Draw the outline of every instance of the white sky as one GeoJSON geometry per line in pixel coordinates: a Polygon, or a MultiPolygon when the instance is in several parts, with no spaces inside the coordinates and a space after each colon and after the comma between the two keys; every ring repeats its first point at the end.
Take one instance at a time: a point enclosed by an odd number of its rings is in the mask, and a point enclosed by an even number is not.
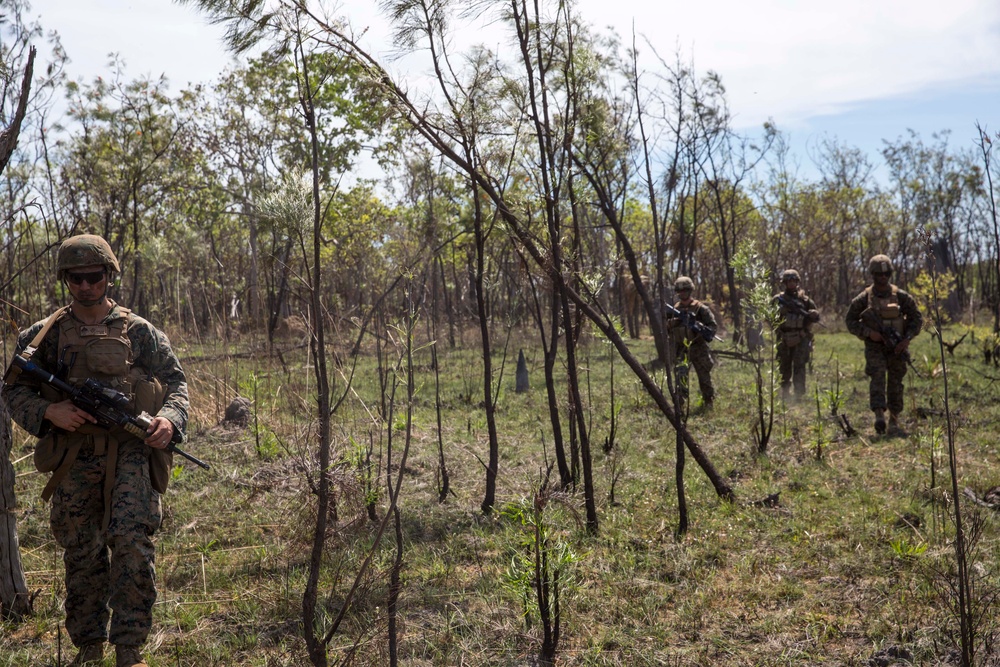
{"type": "MultiPolygon", "coordinates": [[[[828,137],[877,155],[882,139],[896,140],[912,127],[927,142],[934,131],[952,130],[952,146],[971,146],[976,120],[994,132],[1000,128],[1000,0],[660,0],[578,0],[577,13],[599,28],[610,24],[630,43],[633,21],[650,68],[656,65],[641,37],[647,37],[662,57],[671,62],[676,51],[693,58],[698,72],[714,70],[721,75],[738,128],[758,127],[770,117],[789,136],[802,164],[811,144],[828,137]]],[[[222,45],[222,28],[211,26],[192,8],[165,0],[32,0],[32,16],[39,16],[44,28],[57,30],[71,59],[70,76],[87,80],[107,73],[108,52],[117,52],[126,63],[128,77],[166,74],[175,93],[191,82],[210,82],[231,62],[222,45]]],[[[342,5],[357,25],[372,20],[374,1],[350,0],[342,5]]]]}

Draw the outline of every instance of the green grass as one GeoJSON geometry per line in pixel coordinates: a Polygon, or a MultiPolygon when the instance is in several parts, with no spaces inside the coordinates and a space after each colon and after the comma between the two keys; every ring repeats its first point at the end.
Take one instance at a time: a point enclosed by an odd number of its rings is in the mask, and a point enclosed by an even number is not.
{"type": "MultiPolygon", "coordinates": [[[[619,359],[614,361],[619,418],[615,455],[622,460],[613,504],[607,501],[613,466],[600,447],[608,433],[610,349],[600,342],[586,342],[580,359],[589,372],[588,408],[601,532],[590,537],[584,529],[582,492],[546,506],[544,519],[552,535],[576,555],[562,599],[561,665],[865,665],[877,651],[905,647],[917,665],[946,662],[957,623],[934,585],[952,560],[949,479],[945,443],[937,440],[937,489],[930,489],[931,444],[943,418],[918,419],[916,409],[940,410],[943,404],[941,377],[932,377],[938,348],[926,333],[913,344],[914,359],[925,378],[907,374],[905,437],[878,438],[873,433],[861,343],[844,333],[819,334],[808,391],[834,392],[838,370],[841,408],[861,435],[848,438],[811,400],[780,407],[766,457],[753,452],[752,369],[732,359],[720,359],[714,373],[718,393],[714,412],[692,415],[689,428],[736,492],[737,503],[723,503],[689,455],[685,477],[691,528],[679,541],[673,433],[619,359]],[[750,503],[779,492],[777,508],[750,503]]],[[[226,360],[219,349],[190,347],[175,339],[191,381],[193,414],[188,450],[213,464],[209,473],[182,463],[164,500],[165,522],[157,538],[159,595],[149,665],[308,665],[299,623],[316,506],[309,482],[316,477],[313,379],[302,349],[276,357],[226,360]],[[233,395],[257,389],[257,429],[233,430],[216,426],[233,395]]],[[[530,665],[542,642],[537,609],[508,578],[508,566],[523,550],[528,528],[504,511],[481,515],[487,440],[477,349],[440,350],[445,454],[454,496],[437,503],[437,427],[429,350],[418,352],[414,434],[400,498],[405,559],[400,607],[400,660],[405,665],[530,665]]],[[[322,625],[335,616],[374,536],[359,453],[372,442],[379,519],[385,511],[385,430],[372,419],[378,400],[374,356],[364,351],[351,395],[334,416],[336,514],[320,588],[322,625]]],[[[30,590],[37,592],[34,617],[0,627],[0,665],[55,665],[61,636],[63,665],[72,657],[62,620],[61,556],[47,528],[48,507],[37,497],[45,479],[32,473],[30,458],[18,463],[19,539],[30,590]]],[[[497,406],[501,455],[497,507],[529,506],[553,449],[539,348],[526,333],[511,348],[497,406]],[[513,392],[515,353],[523,346],[531,373],[531,392],[513,392]]],[[[967,339],[948,360],[959,447],[960,484],[981,494],[998,482],[996,367],[985,365],[978,344],[967,339]]],[[[353,665],[388,664],[386,601],[394,544],[389,531],[329,651],[333,664],[353,653],[353,665]]],[[[984,592],[997,585],[998,524],[989,513],[976,561],[984,592]]],[[[393,461],[398,461],[403,434],[397,412],[393,461]]],[[[639,358],[652,359],[651,342],[634,342],[639,358]]],[[[14,460],[31,451],[27,437],[15,442],[14,460]]],[[[982,627],[996,627],[990,614],[982,627]]]]}

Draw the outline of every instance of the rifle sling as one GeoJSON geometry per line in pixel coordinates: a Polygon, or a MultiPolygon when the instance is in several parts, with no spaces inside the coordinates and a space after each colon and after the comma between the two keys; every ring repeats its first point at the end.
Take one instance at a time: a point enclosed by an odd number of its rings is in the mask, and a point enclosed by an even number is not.
{"type": "MultiPolygon", "coordinates": [[[[58,309],[49,316],[39,331],[29,344],[25,347],[20,356],[26,361],[30,361],[39,346],[51,328],[62,314],[69,312],[70,305],[58,309]]],[[[3,379],[5,384],[9,385],[13,385],[21,372],[21,368],[11,363],[3,379]]]]}
{"type": "Polygon", "coordinates": [[[40,330],[24,350],[21,356],[26,360],[30,361],[35,352],[48,332],[62,314],[69,312],[70,306],[67,305],[55,311],[49,316],[40,330]]]}

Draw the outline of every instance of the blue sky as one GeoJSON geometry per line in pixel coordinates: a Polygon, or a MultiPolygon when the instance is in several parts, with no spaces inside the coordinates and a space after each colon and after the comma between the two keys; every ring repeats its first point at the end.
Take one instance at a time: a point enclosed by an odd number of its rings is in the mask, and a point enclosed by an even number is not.
{"type": "MultiPolygon", "coordinates": [[[[669,62],[677,51],[694,60],[698,72],[713,70],[721,75],[737,127],[750,132],[770,118],[789,137],[793,152],[805,175],[810,175],[809,149],[826,138],[863,149],[876,162],[883,139],[895,140],[913,129],[928,143],[932,133],[950,129],[952,147],[972,147],[976,120],[993,132],[1000,130],[1000,0],[772,0],[660,0],[578,0],[577,13],[598,27],[611,26],[629,43],[634,25],[647,66],[653,68],[652,49],[669,62]]],[[[32,15],[40,17],[44,28],[59,31],[72,62],[68,68],[73,78],[89,79],[107,73],[108,52],[117,52],[126,63],[128,76],[166,74],[175,92],[191,82],[210,82],[232,61],[222,46],[222,29],[210,25],[191,7],[178,5],[169,0],[32,0],[32,15]]],[[[355,26],[371,25],[370,38],[377,46],[383,34],[370,1],[354,0],[343,4],[355,26]]]]}

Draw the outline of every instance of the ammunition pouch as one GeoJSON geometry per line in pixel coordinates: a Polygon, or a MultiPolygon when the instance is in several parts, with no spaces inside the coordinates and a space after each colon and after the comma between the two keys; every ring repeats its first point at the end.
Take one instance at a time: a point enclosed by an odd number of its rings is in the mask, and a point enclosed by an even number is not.
{"type": "Polygon", "coordinates": [[[2,380],[3,384],[7,386],[13,386],[20,374],[21,369],[12,363],[8,365],[2,380]]]}
{"type": "Polygon", "coordinates": [[[150,465],[150,478],[153,489],[162,494],[167,490],[173,466],[173,453],[165,449],[157,449],[150,447],[149,461],[150,465]]]}
{"type": "MultiPolygon", "coordinates": [[[[163,405],[166,393],[166,387],[154,377],[133,379],[133,408],[136,413],[145,412],[154,416],[163,405]]],[[[153,488],[160,493],[165,493],[168,486],[171,474],[173,461],[173,453],[165,449],[159,449],[148,447],[150,478],[153,488]]]]}
{"type": "Polygon", "coordinates": [[[782,332],[781,339],[782,344],[786,347],[791,348],[796,346],[804,340],[805,336],[802,329],[795,329],[793,330],[787,330],[782,332]]]}
{"type": "Polygon", "coordinates": [[[34,448],[33,460],[35,468],[38,472],[47,473],[55,471],[66,460],[69,449],[68,443],[55,432],[50,432],[39,440],[34,448]]]}

